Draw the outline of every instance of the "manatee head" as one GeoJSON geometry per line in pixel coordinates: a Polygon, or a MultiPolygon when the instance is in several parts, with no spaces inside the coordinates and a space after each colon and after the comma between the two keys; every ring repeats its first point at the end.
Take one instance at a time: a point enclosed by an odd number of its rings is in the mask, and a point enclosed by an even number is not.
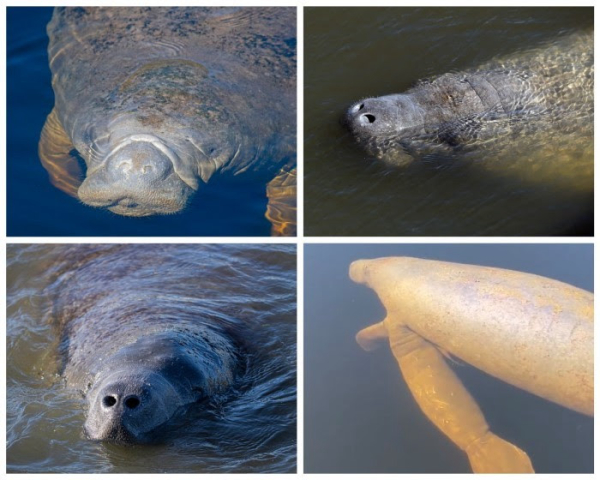
{"type": "Polygon", "coordinates": [[[124,139],[111,150],[99,165],[91,162],[85,179],[77,191],[81,201],[91,206],[104,207],[117,214],[131,216],[141,216],[174,213],[184,208],[189,198],[198,185],[198,181],[186,168],[182,168],[181,161],[176,151],[171,149],[168,144],[156,136],[147,134],[135,134],[124,139]]]}
{"type": "Polygon", "coordinates": [[[87,170],[77,193],[80,200],[87,205],[104,208],[121,215],[138,216],[175,213],[183,209],[202,181],[206,182],[215,171],[243,156],[242,152],[253,140],[246,130],[244,115],[246,106],[235,93],[237,86],[208,77],[208,69],[199,63],[183,60],[162,60],[145,64],[126,78],[119,87],[106,96],[99,98],[74,126],[74,145],[85,162],[87,170]]]}
{"type": "Polygon", "coordinates": [[[378,158],[393,156],[396,164],[409,163],[412,159],[406,148],[409,139],[423,131],[424,114],[422,109],[410,94],[396,94],[379,97],[365,99],[351,105],[342,119],[342,124],[346,126],[360,147],[365,150],[368,154],[378,158]]]}
{"type": "Polygon", "coordinates": [[[143,443],[149,440],[149,436],[154,430],[168,422],[185,403],[184,398],[171,382],[162,375],[154,371],[142,368],[128,369],[113,372],[99,380],[88,394],[89,409],[84,429],[89,439],[107,441],[120,444],[143,443]]]}
{"type": "Polygon", "coordinates": [[[99,368],[86,395],[88,410],[84,430],[90,439],[120,444],[155,443],[172,419],[186,411],[187,406],[218,393],[224,392],[234,381],[237,359],[235,348],[225,335],[215,330],[201,329],[195,332],[191,330],[184,332],[169,331],[140,337],[134,342],[109,355],[99,363],[99,368]]]}

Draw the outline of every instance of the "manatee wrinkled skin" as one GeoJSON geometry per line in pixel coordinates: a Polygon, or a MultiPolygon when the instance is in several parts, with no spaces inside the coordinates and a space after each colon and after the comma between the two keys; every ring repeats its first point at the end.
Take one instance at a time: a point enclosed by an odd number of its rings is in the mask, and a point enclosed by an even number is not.
{"type": "Polygon", "coordinates": [[[366,351],[375,348],[381,339],[388,340],[406,383],[425,415],[460,448],[467,454],[474,472],[533,472],[527,453],[492,433],[477,404],[445,361],[444,355],[451,355],[519,388],[586,415],[593,415],[593,377],[594,355],[593,294],[565,283],[531,274],[496,268],[404,257],[392,257],[357,261],[351,264],[349,273],[352,280],[374,289],[387,312],[386,319],[358,332],[357,341],[366,351]]]}
{"type": "MultiPolygon", "coordinates": [[[[174,213],[184,208],[194,192],[215,173],[223,172],[234,175],[251,171],[265,186],[279,175],[286,177],[295,170],[295,96],[295,9],[289,8],[56,8],[47,29],[50,40],[48,52],[56,103],[41,134],[40,157],[54,185],[91,206],[105,208],[120,215],[137,216],[174,213]],[[72,152],[74,148],[85,163],[86,171],[83,181],[78,159],[72,152]]],[[[283,216],[283,222],[295,224],[295,187],[271,190],[269,198],[289,207],[289,213],[283,216]]]]}
{"type": "Polygon", "coordinates": [[[351,105],[342,120],[360,147],[373,156],[393,165],[404,165],[432,154],[441,158],[464,152],[501,151],[515,145],[517,138],[531,144],[543,144],[553,135],[586,137],[591,145],[593,130],[593,32],[581,32],[562,37],[550,44],[491,61],[472,70],[445,74],[433,79],[421,81],[404,93],[364,99],[351,105]]]}
{"type": "Polygon", "coordinates": [[[60,339],[60,356],[63,362],[61,370],[68,387],[81,392],[85,397],[88,409],[84,429],[86,436],[90,439],[124,445],[159,442],[169,422],[183,414],[190,405],[227,392],[243,372],[241,356],[245,350],[239,332],[240,326],[208,315],[203,308],[203,301],[198,291],[193,298],[194,285],[180,284],[178,289],[192,292],[183,298],[158,291],[155,286],[140,286],[140,279],[147,278],[149,272],[175,268],[176,264],[156,257],[162,250],[150,246],[135,250],[117,244],[112,248],[75,248],[65,253],[69,260],[52,287],[60,290],[53,300],[52,316],[60,339]]]}

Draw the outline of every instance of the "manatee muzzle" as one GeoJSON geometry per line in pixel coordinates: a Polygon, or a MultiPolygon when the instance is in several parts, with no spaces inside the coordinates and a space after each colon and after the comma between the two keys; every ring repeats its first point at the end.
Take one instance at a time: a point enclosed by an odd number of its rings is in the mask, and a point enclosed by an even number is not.
{"type": "MultiPolygon", "coordinates": [[[[396,94],[373,98],[367,98],[351,105],[340,121],[350,132],[359,145],[372,155],[380,156],[391,150],[401,150],[404,139],[409,138],[416,134],[420,133],[423,128],[425,113],[412,96],[407,94],[396,94]]],[[[402,158],[402,163],[406,163],[407,158],[402,158]]]]}
{"type": "Polygon", "coordinates": [[[367,284],[368,280],[368,274],[369,260],[357,260],[352,262],[349,269],[349,273],[350,279],[357,283],[367,284]]]}
{"type": "Polygon", "coordinates": [[[198,186],[198,180],[183,169],[178,156],[156,137],[149,135],[133,135],[123,140],[109,153],[101,164],[88,169],[86,178],[79,188],[78,195],[82,202],[92,206],[107,208],[115,213],[128,216],[139,216],[173,213],[183,209],[189,197],[198,186]]]}
{"type": "Polygon", "coordinates": [[[168,422],[182,406],[183,402],[179,394],[172,384],[161,375],[151,370],[138,369],[131,371],[118,371],[98,380],[87,396],[89,404],[89,408],[84,428],[86,434],[90,439],[120,444],[145,443],[148,439],[147,434],[168,422]]]}
{"type": "Polygon", "coordinates": [[[364,99],[350,106],[347,111],[343,121],[352,132],[375,136],[380,135],[390,134],[423,125],[424,112],[411,95],[405,94],[394,94],[380,97],[364,99]]]}

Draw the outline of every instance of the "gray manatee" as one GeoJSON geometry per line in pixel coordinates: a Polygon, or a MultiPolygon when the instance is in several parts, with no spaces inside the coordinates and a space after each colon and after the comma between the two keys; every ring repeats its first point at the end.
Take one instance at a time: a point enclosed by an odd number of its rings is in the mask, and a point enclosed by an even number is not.
{"type": "MultiPolygon", "coordinates": [[[[557,39],[550,44],[492,60],[474,69],[453,73],[447,73],[435,78],[421,81],[404,93],[364,99],[351,105],[343,120],[358,144],[371,155],[395,165],[402,165],[429,155],[444,157],[471,151],[496,153],[505,149],[519,150],[522,144],[544,144],[556,135],[563,139],[570,135],[579,138],[584,137],[591,147],[593,140],[593,31],[571,34],[557,39]]],[[[593,175],[588,167],[587,174],[593,175]]]]}
{"type": "Polygon", "coordinates": [[[533,472],[528,454],[492,432],[477,404],[444,360],[444,355],[451,355],[521,389],[586,415],[593,415],[594,403],[593,387],[594,349],[593,294],[565,283],[531,274],[496,268],[404,257],[354,261],[350,267],[350,279],[374,289],[387,312],[385,320],[358,332],[357,341],[366,351],[375,348],[380,339],[388,340],[406,383],[424,414],[467,455],[474,472],[533,472]]]}
{"type": "Polygon", "coordinates": [[[181,416],[191,404],[208,400],[217,395],[223,395],[239,381],[245,370],[244,354],[246,350],[243,326],[206,307],[211,291],[194,284],[188,270],[194,271],[196,276],[211,275],[211,269],[190,269],[190,257],[178,257],[170,246],[145,245],[75,246],[64,251],[64,259],[51,272],[56,276],[49,288],[54,292],[52,318],[60,340],[59,351],[62,362],[61,372],[69,388],[81,392],[86,399],[87,411],[84,431],[90,439],[120,444],[148,443],[158,441],[170,421],[181,416]],[[176,289],[163,287],[166,280],[172,282],[179,294],[170,293],[176,289]]]}
{"type": "Polygon", "coordinates": [[[48,49],[55,105],[42,132],[39,148],[40,158],[54,185],[90,206],[105,208],[120,215],[137,216],[174,213],[184,208],[191,195],[215,174],[221,172],[235,175],[250,171],[266,185],[271,180],[275,181],[267,196],[278,205],[268,211],[276,233],[290,234],[295,224],[296,81],[295,52],[296,23],[294,8],[141,8],[56,8],[47,29],[50,41],[48,49]],[[74,148],[86,164],[85,179],[76,156],[72,152],[74,148]]]}

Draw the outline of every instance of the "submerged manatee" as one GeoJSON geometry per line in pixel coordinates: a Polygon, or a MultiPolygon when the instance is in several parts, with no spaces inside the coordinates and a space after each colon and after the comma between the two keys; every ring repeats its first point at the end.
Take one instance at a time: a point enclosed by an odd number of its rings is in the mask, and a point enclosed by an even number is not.
{"type": "MultiPolygon", "coordinates": [[[[276,402],[281,415],[289,415],[287,400],[292,388],[284,388],[290,366],[282,367],[255,350],[253,343],[265,331],[278,343],[283,343],[282,331],[267,311],[281,311],[281,303],[287,306],[294,291],[287,281],[295,263],[288,247],[267,249],[244,246],[100,245],[74,245],[60,249],[60,256],[48,267],[52,279],[46,290],[52,306],[50,313],[59,341],[60,370],[69,388],[82,393],[88,403],[84,430],[89,438],[121,444],[160,442],[175,424],[182,424],[185,414],[192,418],[204,412],[204,419],[216,427],[225,423],[212,418],[233,405],[242,405],[245,393],[251,391],[250,405],[234,412],[238,421],[249,414],[261,421],[281,422],[273,431],[288,436],[286,422],[273,413],[268,419],[251,403],[260,400],[263,410],[274,409],[270,402],[276,402]],[[262,390],[270,392],[275,384],[281,389],[276,401],[262,390]],[[265,297],[256,299],[257,288],[265,297]],[[253,279],[253,273],[266,279],[253,279]],[[260,387],[266,381],[270,387],[260,387]]],[[[244,421],[250,438],[266,428],[253,426],[254,418],[244,421]]],[[[272,358],[277,359],[282,346],[272,347],[272,358]]],[[[285,441],[273,442],[283,449],[285,441]]]]}
{"type": "MultiPolygon", "coordinates": [[[[522,143],[532,145],[543,145],[556,134],[565,140],[569,134],[579,139],[583,136],[591,148],[593,141],[593,32],[581,32],[562,37],[550,44],[491,61],[474,69],[462,72],[448,73],[432,79],[422,81],[404,93],[364,99],[352,105],[344,116],[343,121],[359,145],[371,155],[394,165],[402,165],[431,154],[440,158],[471,151],[496,153],[506,149],[519,149],[522,143]]],[[[590,167],[585,170],[587,175],[592,175],[590,167]]]]}
{"type": "Polygon", "coordinates": [[[350,278],[375,290],[387,312],[386,319],[359,332],[356,339],[365,350],[372,350],[379,339],[388,339],[403,376],[417,403],[428,418],[461,449],[466,452],[474,472],[531,472],[534,468],[525,452],[491,432],[479,407],[444,360],[444,355],[450,354],[512,385],[586,415],[593,415],[593,347],[594,341],[593,294],[562,282],[531,274],[495,268],[412,258],[390,258],[354,261],[350,267],[350,278]]]}
{"type": "Polygon", "coordinates": [[[40,157],[54,185],[89,205],[108,209],[120,215],[137,216],[174,213],[184,208],[191,195],[216,172],[240,173],[251,172],[265,184],[274,179],[275,186],[269,189],[269,200],[279,204],[267,214],[274,224],[274,233],[291,233],[295,224],[295,173],[296,94],[295,79],[295,9],[289,8],[153,8],[56,8],[47,29],[50,41],[48,50],[56,103],[42,132],[39,148],[40,157]],[[84,181],[74,149],[85,162],[86,169],[84,181]]]}

